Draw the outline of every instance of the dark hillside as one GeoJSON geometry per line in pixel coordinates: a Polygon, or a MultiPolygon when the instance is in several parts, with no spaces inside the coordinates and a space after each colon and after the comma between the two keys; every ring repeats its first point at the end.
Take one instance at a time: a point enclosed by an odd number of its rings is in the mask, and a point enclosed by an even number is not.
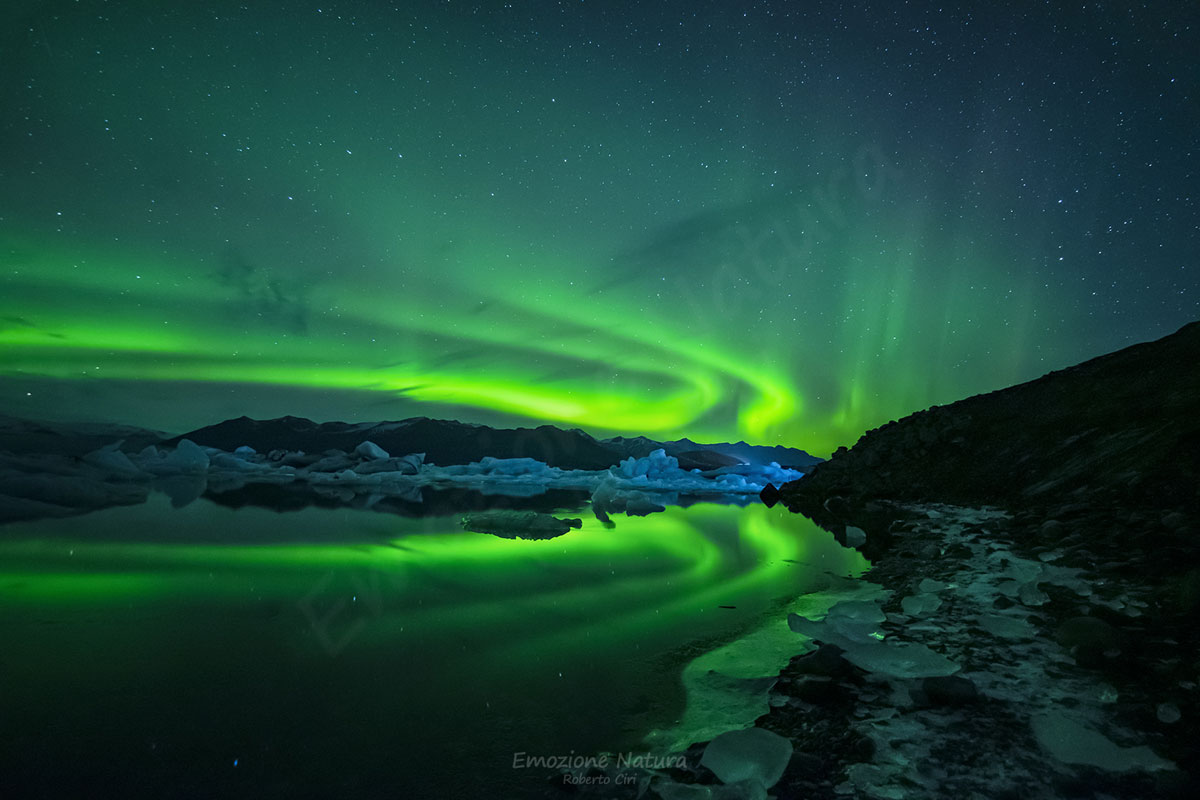
{"type": "Polygon", "coordinates": [[[842,449],[809,476],[783,488],[784,501],[798,510],[822,506],[829,497],[840,496],[851,502],[878,499],[996,505],[1014,511],[1072,503],[1117,505],[1130,509],[1197,510],[1200,479],[1200,323],[1192,323],[1161,340],[1129,347],[1017,386],[922,411],[866,433],[849,451],[842,449]]]}

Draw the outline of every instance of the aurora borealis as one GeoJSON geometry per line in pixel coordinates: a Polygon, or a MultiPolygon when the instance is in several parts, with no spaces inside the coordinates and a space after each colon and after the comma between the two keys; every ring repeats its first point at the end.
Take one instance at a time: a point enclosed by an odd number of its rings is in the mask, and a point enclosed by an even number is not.
{"type": "Polygon", "coordinates": [[[26,3],[0,25],[0,411],[22,417],[122,421],[178,432],[242,414],[356,421],[424,415],[506,425],[549,422],[597,433],[781,443],[824,455],[875,425],[927,406],[1006,386],[1172,330],[1197,317],[1197,11],[1189,6],[942,9],[936,4],[654,2],[650,3],[113,3],[86,1],[26,3]]]}

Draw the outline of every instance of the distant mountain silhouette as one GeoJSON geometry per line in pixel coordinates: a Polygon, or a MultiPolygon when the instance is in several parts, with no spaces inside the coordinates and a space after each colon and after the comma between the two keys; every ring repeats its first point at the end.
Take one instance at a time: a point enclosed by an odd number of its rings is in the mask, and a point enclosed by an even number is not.
{"type": "Polygon", "coordinates": [[[558,468],[595,470],[608,468],[629,457],[643,457],[660,448],[679,459],[681,468],[706,470],[747,462],[766,465],[772,461],[804,470],[821,461],[799,449],[722,443],[707,445],[684,439],[666,442],[640,437],[599,440],[578,429],[564,430],[547,424],[536,428],[499,429],[483,425],[419,417],[398,421],[362,423],[329,422],[319,423],[300,417],[286,416],[265,421],[242,417],[207,426],[164,441],[170,446],[185,438],[196,443],[229,451],[244,445],[261,452],[280,450],[320,453],[329,450],[351,451],[364,441],[371,441],[393,455],[425,452],[426,461],[440,465],[466,464],[489,456],[499,458],[532,458],[558,468]]]}
{"type": "Polygon", "coordinates": [[[606,468],[618,462],[613,451],[578,429],[568,431],[546,425],[535,428],[497,429],[481,425],[419,417],[399,421],[372,423],[316,422],[302,418],[286,416],[281,418],[263,421],[242,417],[192,431],[169,440],[168,445],[186,437],[197,444],[229,450],[245,445],[262,452],[278,449],[316,453],[331,450],[351,451],[363,441],[371,441],[394,455],[425,453],[427,462],[443,465],[468,463],[489,456],[500,458],[533,458],[555,467],[593,470],[606,468]]]}

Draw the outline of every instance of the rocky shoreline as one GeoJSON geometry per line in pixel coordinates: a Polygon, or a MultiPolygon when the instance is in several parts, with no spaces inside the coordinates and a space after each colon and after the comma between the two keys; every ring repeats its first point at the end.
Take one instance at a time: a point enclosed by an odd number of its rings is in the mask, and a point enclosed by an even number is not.
{"type": "MultiPolygon", "coordinates": [[[[1200,786],[1191,765],[1200,729],[1196,639],[1158,585],[1091,551],[1088,530],[1101,519],[1081,514],[1045,521],[992,508],[878,502],[856,520],[866,526],[866,550],[888,545],[842,604],[849,612],[832,625],[838,605],[821,622],[799,621],[792,627],[811,636],[820,646],[791,660],[771,689],[770,710],[753,724],[791,741],[793,751],[781,778],[768,791],[778,800],[834,800],[847,797],[1086,798],[1193,797],[1200,786]],[[929,651],[954,664],[950,675],[918,658],[898,665],[847,657],[856,629],[892,645],[929,651]],[[1061,533],[1052,544],[1028,544],[1044,528],[1061,533]]],[[[608,780],[587,790],[572,786],[574,796],[593,798],[636,797],[647,785],[663,798],[737,798],[766,796],[724,784],[702,763],[707,742],[686,751],[686,767],[641,774],[641,782],[608,780]]]]}
{"type": "Polygon", "coordinates": [[[791,767],[773,793],[780,798],[951,796],[974,797],[1194,797],[1198,778],[1188,771],[1200,732],[1195,638],[1160,587],[1090,553],[1083,517],[1052,545],[1025,545],[1044,526],[1034,518],[1009,515],[994,509],[910,505],[891,507],[890,550],[863,578],[891,591],[879,629],[890,638],[923,643],[962,667],[954,676],[911,680],[883,679],[847,664],[834,644],[794,659],[775,688],[788,699],[755,724],[791,737],[798,752],[809,754],[791,767]],[[931,582],[942,590],[921,592],[931,582]],[[842,743],[830,753],[828,741],[842,743]],[[917,600],[932,593],[936,601],[917,600]]]}
{"type": "Polygon", "coordinates": [[[1200,640],[1193,623],[1200,606],[1200,550],[1196,526],[1200,497],[1200,322],[1158,341],[1134,346],[1021,385],[926,410],[871,431],[800,480],[763,491],[764,502],[781,501],[863,552],[874,565],[860,580],[867,595],[847,596],[820,619],[789,619],[789,624],[820,646],[791,660],[774,685],[770,709],[754,726],[789,739],[794,751],[778,783],[749,789],[724,785],[702,762],[705,743],[689,748],[686,768],[641,777],[663,798],[773,797],[800,800],[852,797],[1091,798],[1193,797],[1200,789],[1194,755],[1200,748],[1200,640]]]}
{"type": "MultiPolygon", "coordinates": [[[[1194,322],[1166,338],[1120,351],[1018,386],[918,413],[870,432],[804,478],[780,488],[779,499],[841,537],[848,528],[867,533],[861,548],[874,565],[865,577],[893,591],[881,629],[893,636],[930,634],[930,646],[959,661],[974,690],[954,720],[935,723],[942,746],[928,749],[913,773],[885,769],[896,754],[878,745],[889,736],[853,720],[879,712],[878,689],[852,673],[835,681],[839,706],[832,718],[810,700],[816,694],[805,665],[838,661],[814,654],[796,659],[778,684],[790,699],[783,709],[801,704],[831,725],[846,718],[843,734],[857,730],[874,757],[858,770],[853,793],[870,797],[898,797],[940,774],[939,790],[961,797],[1193,797],[1200,785],[1192,760],[1200,742],[1200,640],[1192,623],[1200,604],[1200,550],[1196,535],[1200,431],[1200,324],[1194,322]],[[901,603],[925,579],[953,585],[941,610],[917,621],[901,603]],[[996,585],[995,575],[1015,571],[1011,585],[996,585]],[[853,695],[855,710],[847,717],[845,694],[853,695]],[[1046,686],[1073,687],[1072,692],[1048,692],[1046,686]]],[[[839,758],[816,782],[795,776],[796,796],[827,797],[839,775],[854,775],[856,759],[839,758]]],[[[890,709],[908,720],[941,715],[937,690],[894,703],[890,709]]],[[[757,724],[790,732],[802,749],[804,727],[778,708],[757,724]]],[[[787,796],[786,775],[777,796],[787,796]]]]}

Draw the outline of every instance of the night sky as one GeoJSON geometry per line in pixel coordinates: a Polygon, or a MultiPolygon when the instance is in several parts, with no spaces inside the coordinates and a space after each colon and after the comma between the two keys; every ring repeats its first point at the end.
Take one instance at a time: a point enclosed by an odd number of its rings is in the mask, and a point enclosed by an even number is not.
{"type": "Polygon", "coordinates": [[[870,428],[918,409],[1009,385],[1175,329],[1200,315],[1197,217],[1200,23],[1194,3],[1148,3],[1149,9],[1078,3],[971,4],[971,13],[927,2],[402,2],[61,2],[5,4],[0,24],[0,412],[30,418],[116,420],[177,432],[243,414],[357,421],[424,415],[506,425],[548,422],[595,433],[783,443],[824,455],[870,428]]]}

